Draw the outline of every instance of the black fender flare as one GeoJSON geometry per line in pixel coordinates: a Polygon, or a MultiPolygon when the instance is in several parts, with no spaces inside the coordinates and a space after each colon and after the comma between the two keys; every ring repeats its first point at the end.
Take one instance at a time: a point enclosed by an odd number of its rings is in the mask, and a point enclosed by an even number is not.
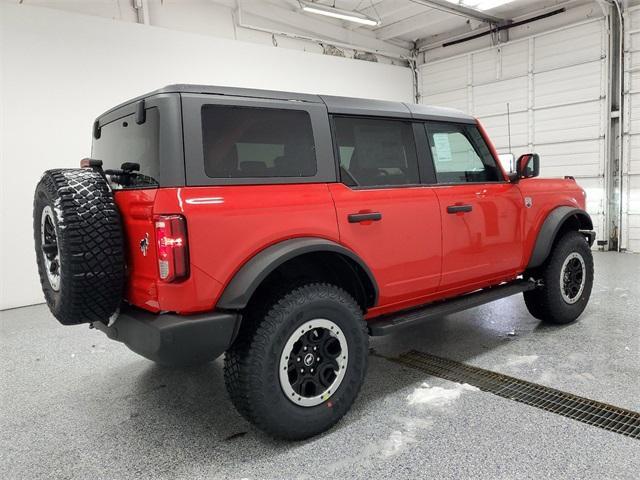
{"type": "Polygon", "coordinates": [[[239,310],[245,307],[258,287],[268,275],[285,262],[303,254],[314,252],[331,252],[341,254],[354,262],[362,269],[369,279],[374,293],[371,300],[372,306],[376,305],[378,300],[378,285],[372,272],[361,258],[353,251],[331,240],[313,237],[303,237],[286,240],[272,245],[257,253],[238,270],[225,288],[216,305],[217,309],[239,310]]]}
{"type": "Polygon", "coordinates": [[[579,227],[578,230],[585,234],[590,246],[592,245],[595,238],[592,219],[586,211],[578,208],[566,206],[560,206],[552,210],[545,219],[538,233],[534,247],[528,264],[527,269],[533,268],[541,265],[547,258],[551,251],[554,242],[563,225],[572,218],[576,219],[579,227]]]}

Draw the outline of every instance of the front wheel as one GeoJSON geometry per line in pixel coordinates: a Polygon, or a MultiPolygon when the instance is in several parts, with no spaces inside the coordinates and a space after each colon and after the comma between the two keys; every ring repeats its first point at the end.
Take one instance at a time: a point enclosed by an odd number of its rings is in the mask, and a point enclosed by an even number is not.
{"type": "Polygon", "coordinates": [[[592,254],[585,237],[577,231],[570,231],[563,235],[556,243],[546,263],[533,274],[534,278],[542,283],[542,287],[524,293],[524,299],[529,312],[535,317],[543,321],[556,324],[566,324],[575,321],[583,312],[588,302],[592,288],[594,275],[594,268],[592,254]]]}
{"type": "Polygon", "coordinates": [[[299,440],[318,434],[330,428],[348,411],[356,398],[365,377],[368,358],[368,335],[360,307],[349,294],[334,285],[315,283],[296,288],[278,299],[272,299],[272,306],[257,310],[267,311],[266,315],[248,319],[234,346],[225,354],[225,380],[232,402],[243,416],[264,431],[279,438],[299,440]]]}

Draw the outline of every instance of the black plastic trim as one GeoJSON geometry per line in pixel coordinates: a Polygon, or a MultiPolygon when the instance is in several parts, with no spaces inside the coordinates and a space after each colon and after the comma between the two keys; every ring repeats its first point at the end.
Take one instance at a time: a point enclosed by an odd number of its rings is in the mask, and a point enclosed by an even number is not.
{"type": "Polygon", "coordinates": [[[470,212],[474,209],[472,205],[449,205],[451,206],[447,206],[447,213],[450,214],[465,213],[470,212]]]}
{"type": "Polygon", "coordinates": [[[545,220],[538,234],[527,268],[533,268],[542,265],[550,253],[555,239],[563,224],[571,217],[576,217],[580,224],[579,230],[590,232],[584,236],[588,237],[591,246],[595,239],[595,235],[591,218],[586,211],[574,207],[564,206],[560,206],[551,211],[545,220]]]}
{"type": "Polygon", "coordinates": [[[380,221],[382,218],[382,214],[378,212],[373,212],[369,213],[348,214],[348,223],[357,223],[367,221],[380,221]]]}
{"type": "Polygon", "coordinates": [[[368,322],[368,328],[371,336],[384,336],[403,328],[418,325],[426,321],[472,308],[522,292],[534,289],[537,285],[532,281],[520,279],[512,282],[481,290],[461,296],[427,305],[410,310],[378,317],[368,322]]]}
{"type": "Polygon", "coordinates": [[[360,257],[352,251],[334,242],[325,239],[309,237],[302,237],[284,241],[271,246],[261,251],[248,261],[234,276],[226,287],[217,304],[217,308],[228,310],[240,310],[246,306],[254,292],[265,278],[279,266],[287,261],[304,254],[314,252],[335,252],[349,258],[360,266],[368,277],[373,287],[374,293],[367,307],[376,306],[378,299],[378,287],[374,275],[360,257]]]}
{"type": "Polygon", "coordinates": [[[103,332],[110,338],[126,344],[132,351],[161,364],[177,366],[198,363],[216,358],[229,348],[235,336],[242,317],[237,313],[217,312],[185,316],[174,314],[154,314],[131,306],[122,311],[113,325],[109,326],[96,321],[92,325],[103,332]]]}
{"type": "Polygon", "coordinates": [[[141,124],[145,123],[146,119],[145,101],[144,99],[139,101],[136,105],[136,124],[140,125],[141,124]]]}

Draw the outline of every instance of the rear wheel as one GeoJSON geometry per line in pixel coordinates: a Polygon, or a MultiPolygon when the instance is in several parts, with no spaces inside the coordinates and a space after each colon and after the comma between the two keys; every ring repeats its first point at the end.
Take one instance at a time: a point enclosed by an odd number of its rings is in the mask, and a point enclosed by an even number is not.
{"type": "Polygon", "coordinates": [[[264,310],[267,314],[260,318],[248,318],[237,341],[225,356],[225,381],[232,401],[240,413],[259,428],[274,436],[287,439],[303,439],[325,431],[335,424],[349,409],[357,396],[365,376],[368,358],[368,336],[360,308],[353,298],[343,290],[333,285],[315,283],[293,289],[264,310]]]}
{"type": "Polygon", "coordinates": [[[534,317],[550,323],[561,324],[569,323],[577,319],[584,310],[588,302],[592,288],[594,271],[592,253],[584,236],[576,231],[571,231],[564,234],[556,243],[546,263],[531,274],[536,280],[540,280],[542,284],[540,288],[524,293],[524,299],[529,311],[534,317]]]}

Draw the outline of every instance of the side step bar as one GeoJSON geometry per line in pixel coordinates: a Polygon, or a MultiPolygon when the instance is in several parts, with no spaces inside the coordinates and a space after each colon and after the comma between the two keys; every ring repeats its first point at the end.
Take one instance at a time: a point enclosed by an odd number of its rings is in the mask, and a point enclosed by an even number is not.
{"type": "Polygon", "coordinates": [[[384,336],[406,327],[413,326],[432,319],[459,312],[519,293],[535,289],[536,285],[535,281],[523,279],[489,288],[450,299],[433,303],[416,309],[408,310],[395,314],[378,317],[368,322],[369,334],[373,336],[384,336]]]}

